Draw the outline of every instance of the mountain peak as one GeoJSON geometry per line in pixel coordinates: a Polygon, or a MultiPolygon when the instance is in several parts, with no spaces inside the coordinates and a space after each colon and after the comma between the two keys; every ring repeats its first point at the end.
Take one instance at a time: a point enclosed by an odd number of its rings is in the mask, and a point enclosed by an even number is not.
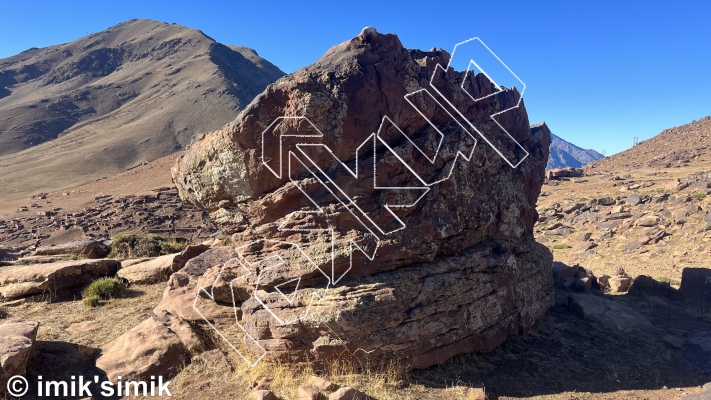
{"type": "Polygon", "coordinates": [[[133,19],[68,43],[28,51],[0,60],[0,167],[5,172],[0,181],[6,195],[22,196],[34,190],[50,190],[87,182],[172,153],[187,146],[197,134],[214,130],[234,119],[242,108],[284,73],[253,51],[222,45],[200,31],[179,25],[144,19],[133,19]],[[34,183],[23,178],[29,169],[33,171],[34,183]]]}

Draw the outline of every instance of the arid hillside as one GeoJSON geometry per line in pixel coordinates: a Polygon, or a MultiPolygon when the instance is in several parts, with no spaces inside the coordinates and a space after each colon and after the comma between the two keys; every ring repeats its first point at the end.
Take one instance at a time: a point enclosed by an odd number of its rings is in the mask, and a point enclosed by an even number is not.
{"type": "Polygon", "coordinates": [[[579,263],[597,274],[613,274],[621,266],[632,276],[647,275],[678,283],[683,267],[707,267],[711,258],[711,196],[711,156],[707,150],[711,143],[711,116],[679,127],[668,129],[626,151],[595,162],[584,168],[586,176],[550,180],[543,188],[538,203],[539,220],[536,226],[536,238],[553,250],[556,259],[570,264],[579,263]]]}
{"type": "Polygon", "coordinates": [[[237,116],[238,112],[268,85],[283,75],[281,71],[249,48],[222,45],[198,30],[149,20],[132,20],[72,42],[40,49],[34,48],[0,62],[0,200],[30,196],[39,191],[59,190],[113,175],[126,169],[179,151],[189,144],[195,135],[217,129],[237,116]]]}
{"type": "Polygon", "coordinates": [[[658,169],[671,168],[681,168],[692,164],[697,165],[704,162],[711,162],[711,155],[708,150],[711,146],[711,115],[684,125],[667,129],[655,136],[639,143],[635,146],[625,151],[592,163],[584,168],[589,172],[595,171],[606,172],[620,172],[638,168],[649,167],[658,169]]]}

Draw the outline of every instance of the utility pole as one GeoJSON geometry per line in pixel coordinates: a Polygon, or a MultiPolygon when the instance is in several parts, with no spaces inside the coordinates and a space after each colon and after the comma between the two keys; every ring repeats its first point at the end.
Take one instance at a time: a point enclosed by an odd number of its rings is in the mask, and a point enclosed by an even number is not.
{"type": "Polygon", "coordinates": [[[634,137],[634,140],[633,147],[637,145],[639,142],[639,137],[634,137]]]}

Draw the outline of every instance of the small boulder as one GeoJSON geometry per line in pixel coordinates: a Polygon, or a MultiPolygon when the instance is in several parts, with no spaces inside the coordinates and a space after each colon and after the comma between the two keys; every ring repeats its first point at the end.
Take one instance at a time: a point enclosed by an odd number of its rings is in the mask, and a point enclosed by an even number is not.
{"type": "Polygon", "coordinates": [[[206,351],[193,357],[191,362],[200,362],[210,367],[215,369],[226,370],[231,370],[231,367],[227,359],[221,350],[217,349],[206,351]]]}
{"type": "Polygon", "coordinates": [[[101,260],[83,260],[23,266],[12,266],[0,268],[0,295],[5,298],[12,299],[30,295],[51,292],[57,293],[66,290],[86,286],[96,279],[107,276],[114,276],[120,267],[120,263],[115,260],[103,259],[101,260]]]}
{"type": "Polygon", "coordinates": [[[167,281],[172,271],[173,262],[178,253],[161,256],[146,262],[136,264],[123,268],[123,267],[118,272],[118,276],[134,284],[149,284],[163,281],[167,281]]]}
{"type": "Polygon", "coordinates": [[[662,339],[663,342],[668,345],[674,348],[678,349],[682,349],[684,345],[684,340],[678,337],[670,335],[665,335],[662,339]]]}
{"type": "Polygon", "coordinates": [[[191,354],[203,347],[200,339],[188,323],[181,319],[166,313],[150,317],[103,347],[101,356],[96,362],[96,366],[105,372],[110,381],[116,382],[118,375],[125,381],[132,380],[136,381],[143,380],[148,381],[151,376],[170,376],[176,374],[191,354]]]}
{"type": "Polygon", "coordinates": [[[273,380],[273,378],[269,377],[259,377],[254,383],[252,387],[253,390],[269,390],[271,384],[273,380]]]}
{"type": "Polygon", "coordinates": [[[603,206],[611,206],[615,204],[616,202],[616,200],[610,197],[605,197],[598,199],[598,204],[602,205],[603,206]]]}
{"type": "Polygon", "coordinates": [[[111,251],[111,241],[107,240],[84,240],[54,246],[44,246],[37,248],[32,255],[41,256],[66,255],[75,255],[91,259],[97,259],[107,257],[111,251]]]}
{"type": "Polygon", "coordinates": [[[609,281],[611,277],[608,275],[603,275],[599,277],[598,278],[598,283],[601,289],[602,290],[607,292],[611,291],[611,287],[609,281]]]}
{"type": "Polygon", "coordinates": [[[646,215],[636,220],[635,225],[640,226],[647,227],[651,227],[655,226],[659,222],[659,218],[657,216],[651,215],[646,215]]]}
{"type": "Polygon", "coordinates": [[[8,380],[15,375],[24,375],[26,371],[27,366],[37,334],[39,323],[34,321],[27,321],[23,322],[17,322],[7,323],[0,325],[0,394],[5,393],[8,380]]]}
{"type": "Polygon", "coordinates": [[[367,399],[366,395],[352,388],[348,387],[344,387],[339,389],[328,397],[328,400],[365,400],[367,399]]]}
{"type": "Polygon", "coordinates": [[[597,295],[581,294],[572,294],[568,296],[568,309],[576,313],[583,318],[604,325],[619,334],[631,329],[646,330],[654,329],[652,325],[648,319],[636,311],[629,307],[597,295]]]}
{"type": "Polygon", "coordinates": [[[321,377],[316,376],[312,376],[309,381],[309,385],[321,391],[331,392],[335,391],[339,389],[339,385],[336,384],[328,380],[321,377]]]}
{"type": "Polygon", "coordinates": [[[210,246],[202,245],[190,245],[180,253],[161,256],[147,261],[126,266],[122,265],[122,269],[118,272],[118,276],[136,284],[149,284],[168,280],[171,274],[183,268],[188,261],[193,258],[198,256],[208,250],[210,246]]]}
{"type": "Polygon", "coordinates": [[[308,386],[301,386],[298,388],[296,400],[319,400],[323,398],[319,392],[313,388],[308,386]]]}
{"type": "Polygon", "coordinates": [[[278,397],[272,392],[268,390],[256,390],[251,392],[251,399],[254,400],[278,400],[278,397]]]}
{"type": "Polygon", "coordinates": [[[629,196],[626,199],[626,203],[632,205],[630,206],[635,206],[641,203],[641,199],[640,196],[634,194],[629,196]]]}
{"type": "Polygon", "coordinates": [[[632,282],[631,278],[617,275],[609,278],[608,283],[609,289],[611,293],[621,293],[626,292],[629,288],[632,282]]]}

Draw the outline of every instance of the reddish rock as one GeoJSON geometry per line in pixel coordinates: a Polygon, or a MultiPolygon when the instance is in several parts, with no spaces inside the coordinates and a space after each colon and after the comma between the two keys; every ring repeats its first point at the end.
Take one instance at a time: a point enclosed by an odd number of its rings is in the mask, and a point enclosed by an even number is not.
{"type": "Polygon", "coordinates": [[[298,388],[296,400],[319,400],[323,398],[323,397],[318,391],[311,387],[305,386],[301,386],[298,388]]]}
{"type": "Polygon", "coordinates": [[[251,392],[250,396],[252,400],[278,400],[278,397],[272,392],[268,390],[256,390],[251,392]]]}
{"type": "Polygon", "coordinates": [[[252,387],[254,391],[259,390],[268,390],[273,380],[273,378],[269,377],[259,377],[254,383],[252,387]]]}
{"type": "Polygon", "coordinates": [[[13,322],[0,325],[0,394],[5,394],[8,380],[15,375],[20,375],[24,376],[31,353],[36,339],[39,323],[34,321],[26,321],[24,322],[13,322]]]}
{"type": "Polygon", "coordinates": [[[632,282],[631,278],[617,275],[619,276],[614,276],[609,278],[608,281],[610,292],[617,293],[626,292],[629,288],[632,282]]]}
{"type": "Polygon", "coordinates": [[[328,400],[366,400],[367,396],[361,392],[349,387],[344,387],[339,389],[335,392],[329,395],[328,400]]]}
{"type": "Polygon", "coordinates": [[[39,264],[23,266],[12,266],[0,268],[0,296],[10,299],[48,292],[56,293],[70,289],[86,286],[98,278],[115,275],[121,265],[117,260],[104,259],[102,260],[83,260],[44,264],[39,264]]]}
{"type": "Polygon", "coordinates": [[[308,384],[313,387],[321,391],[331,392],[335,391],[339,389],[339,385],[332,382],[321,377],[316,376],[312,376],[309,380],[308,384]]]}
{"type": "MultiPolygon", "coordinates": [[[[268,358],[310,362],[317,368],[347,352],[367,348],[374,363],[403,360],[416,368],[429,366],[469,351],[489,351],[541,319],[554,300],[551,275],[552,254],[534,240],[535,205],[542,186],[551,133],[544,124],[531,129],[523,105],[496,117],[511,136],[489,121],[492,110],[514,107],[521,97],[515,89],[497,90],[485,76],[440,70],[451,58],[445,51],[405,50],[397,37],[368,31],[329,50],[321,60],[276,82],[245,109],[234,122],[194,143],[173,168],[173,178],[182,198],[208,212],[225,234],[231,234],[235,247],[206,251],[172,276],[158,310],[163,309],[187,319],[201,320],[191,305],[197,295],[229,310],[234,299],[240,323],[256,341],[247,345],[254,356],[266,349],[268,358]],[[426,111],[426,120],[404,97],[420,89],[434,91],[429,81],[434,73],[437,90],[490,140],[490,145],[471,129],[469,133],[446,113],[426,111]],[[426,149],[440,138],[427,119],[442,128],[444,136],[436,161],[429,161],[412,142],[426,149]],[[504,159],[522,158],[524,149],[529,155],[514,169],[504,159]],[[353,168],[358,160],[357,179],[337,162],[336,158],[353,168]],[[330,190],[334,185],[348,192],[346,197],[330,190]],[[473,151],[471,162],[456,155],[473,151]],[[376,257],[371,261],[354,247],[376,257]],[[323,228],[338,227],[332,235],[323,228]],[[304,142],[328,146],[301,146],[304,142]],[[416,203],[413,207],[388,208],[416,203]],[[397,128],[381,116],[389,116],[397,128]],[[482,99],[473,103],[469,95],[482,99]]],[[[421,108],[432,111],[437,107],[424,93],[410,99],[421,108]]],[[[208,319],[216,319],[215,310],[201,312],[208,319]]]]}
{"type": "Polygon", "coordinates": [[[115,383],[119,375],[124,381],[133,380],[150,380],[150,376],[170,376],[176,374],[184,365],[190,354],[199,350],[202,346],[201,340],[186,321],[166,313],[161,313],[145,320],[111,342],[102,347],[102,355],[96,362],[96,366],[105,372],[109,380],[115,383]]]}

